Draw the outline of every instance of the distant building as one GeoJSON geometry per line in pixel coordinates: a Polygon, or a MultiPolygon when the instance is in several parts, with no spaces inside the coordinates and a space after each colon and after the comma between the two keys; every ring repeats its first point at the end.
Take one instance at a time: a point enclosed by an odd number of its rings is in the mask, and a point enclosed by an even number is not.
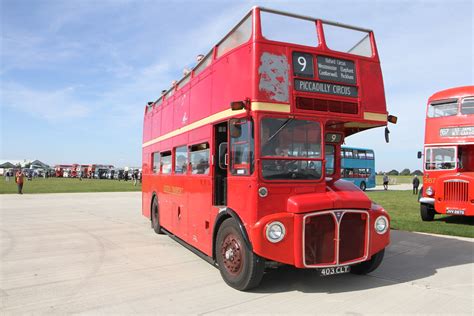
{"type": "Polygon", "coordinates": [[[16,168],[19,166],[22,168],[28,167],[31,169],[40,169],[45,170],[50,169],[50,166],[38,160],[29,160],[25,159],[23,160],[0,160],[0,175],[4,175],[5,171],[9,169],[16,168]]]}

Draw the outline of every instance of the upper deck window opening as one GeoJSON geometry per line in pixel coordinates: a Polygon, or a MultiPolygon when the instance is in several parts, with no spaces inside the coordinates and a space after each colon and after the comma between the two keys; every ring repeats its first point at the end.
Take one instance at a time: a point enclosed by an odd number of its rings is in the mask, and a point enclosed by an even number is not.
{"type": "Polygon", "coordinates": [[[180,89],[190,81],[191,75],[189,74],[185,77],[178,83],[177,88],[180,89]]]}
{"type": "Polygon", "coordinates": [[[370,33],[366,31],[357,30],[341,26],[338,26],[326,23],[323,23],[323,28],[326,45],[331,49],[336,51],[343,52],[355,55],[370,57],[374,54],[373,53],[370,37],[370,33]]]}
{"type": "Polygon", "coordinates": [[[170,98],[174,93],[174,86],[168,90],[165,95],[166,99],[170,98]]]}
{"type": "Polygon", "coordinates": [[[250,14],[229,34],[227,36],[218,46],[217,51],[217,57],[220,57],[226,53],[234,48],[239,46],[245,43],[249,40],[252,33],[252,15],[250,14]]]}
{"type": "Polygon", "coordinates": [[[354,157],[353,152],[353,150],[351,149],[344,149],[344,158],[352,158],[354,157]]]}
{"type": "Polygon", "coordinates": [[[366,151],[364,150],[358,150],[357,153],[357,158],[360,159],[367,159],[366,151]]]}
{"type": "Polygon", "coordinates": [[[194,69],[194,76],[196,76],[198,75],[210,65],[212,60],[212,50],[211,52],[207,54],[207,55],[194,69]]]}
{"type": "Polygon", "coordinates": [[[261,28],[263,37],[269,40],[295,44],[313,47],[317,47],[319,43],[315,21],[308,20],[274,13],[263,11],[260,12],[261,19],[261,28]]]}
{"type": "Polygon", "coordinates": [[[441,117],[452,116],[457,115],[458,111],[458,105],[457,101],[455,101],[449,100],[451,101],[443,102],[438,102],[429,104],[428,111],[428,117],[431,118],[441,117]]]}
{"type": "Polygon", "coordinates": [[[467,98],[463,100],[461,104],[461,114],[474,114],[474,98],[467,98]]]}

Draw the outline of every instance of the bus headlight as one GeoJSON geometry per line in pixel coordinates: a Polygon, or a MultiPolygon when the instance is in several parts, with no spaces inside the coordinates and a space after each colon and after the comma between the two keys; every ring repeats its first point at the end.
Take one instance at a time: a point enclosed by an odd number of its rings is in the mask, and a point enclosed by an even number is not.
{"type": "Polygon", "coordinates": [[[268,224],[267,223],[266,230],[266,236],[269,241],[273,243],[276,243],[281,241],[284,237],[286,232],[285,227],[281,222],[276,221],[268,224]]]}
{"type": "Polygon", "coordinates": [[[430,186],[426,189],[426,194],[429,196],[433,196],[434,192],[433,188],[430,186]]]}
{"type": "Polygon", "coordinates": [[[383,234],[387,231],[389,227],[389,223],[388,219],[384,216],[380,216],[376,219],[375,224],[375,229],[378,234],[383,234]]]}

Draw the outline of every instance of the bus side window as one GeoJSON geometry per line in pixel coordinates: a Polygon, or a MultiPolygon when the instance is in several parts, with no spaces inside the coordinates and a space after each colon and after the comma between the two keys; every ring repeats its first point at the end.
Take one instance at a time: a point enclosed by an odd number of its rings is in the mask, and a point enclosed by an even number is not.
{"type": "Polygon", "coordinates": [[[205,175],[209,174],[209,143],[203,143],[196,145],[190,146],[190,168],[192,174],[205,174],[205,175]]]}
{"type": "Polygon", "coordinates": [[[152,155],[153,162],[152,166],[153,170],[153,173],[156,174],[160,172],[160,153],[158,152],[154,152],[152,155]]]}
{"type": "Polygon", "coordinates": [[[253,125],[252,121],[248,121],[247,119],[232,119],[230,122],[230,126],[229,130],[230,134],[230,157],[231,161],[230,166],[230,170],[233,175],[249,175],[253,173],[254,161],[254,140],[253,125]]]}
{"type": "Polygon", "coordinates": [[[169,151],[161,154],[161,159],[160,163],[161,167],[161,173],[164,174],[170,174],[172,169],[172,158],[171,151],[169,151]]]}
{"type": "Polygon", "coordinates": [[[185,146],[180,146],[182,147],[177,147],[175,150],[175,174],[185,174],[187,170],[188,160],[188,156],[187,147],[185,146]]]}

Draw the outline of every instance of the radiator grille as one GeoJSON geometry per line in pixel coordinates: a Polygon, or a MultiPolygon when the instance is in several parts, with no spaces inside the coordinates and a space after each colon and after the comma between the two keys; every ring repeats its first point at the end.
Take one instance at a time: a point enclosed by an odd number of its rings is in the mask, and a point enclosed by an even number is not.
{"type": "Polygon", "coordinates": [[[296,108],[306,110],[310,110],[317,111],[338,113],[353,114],[358,114],[358,104],[353,102],[337,101],[312,98],[296,97],[296,108]]]}
{"type": "Polygon", "coordinates": [[[448,202],[467,202],[468,200],[469,187],[469,183],[464,181],[454,181],[450,180],[452,181],[445,181],[444,184],[444,200],[448,202]]]}
{"type": "Polygon", "coordinates": [[[305,265],[309,266],[320,265],[333,265],[359,261],[363,261],[367,255],[368,233],[368,217],[367,212],[335,211],[312,215],[305,218],[304,225],[304,256],[305,265]],[[339,223],[337,218],[340,218],[339,223]]]}
{"type": "Polygon", "coordinates": [[[305,223],[305,234],[304,238],[305,244],[305,257],[306,265],[325,264],[334,264],[336,261],[335,255],[336,243],[336,223],[334,217],[330,213],[326,214],[306,218],[305,223]]]}
{"type": "Polygon", "coordinates": [[[341,220],[340,228],[339,261],[340,264],[359,259],[364,257],[367,219],[367,215],[363,213],[346,213],[341,220]]]}

